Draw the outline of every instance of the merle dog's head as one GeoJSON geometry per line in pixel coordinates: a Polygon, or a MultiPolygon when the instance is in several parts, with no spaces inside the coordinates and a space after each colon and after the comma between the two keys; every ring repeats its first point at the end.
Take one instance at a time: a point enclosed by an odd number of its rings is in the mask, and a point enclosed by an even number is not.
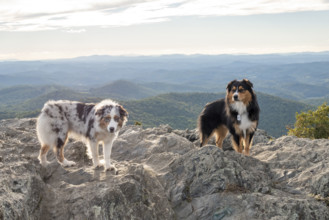
{"type": "Polygon", "coordinates": [[[227,102],[231,104],[237,102],[241,102],[245,104],[243,105],[248,105],[252,100],[254,96],[253,89],[253,85],[249,80],[245,79],[241,80],[243,81],[232,80],[227,86],[227,102]]]}
{"type": "Polygon", "coordinates": [[[126,122],[128,118],[128,113],[122,106],[118,104],[113,102],[108,102],[110,103],[103,102],[96,110],[95,114],[99,117],[99,124],[101,128],[106,129],[109,133],[114,133],[120,130],[126,122]]]}

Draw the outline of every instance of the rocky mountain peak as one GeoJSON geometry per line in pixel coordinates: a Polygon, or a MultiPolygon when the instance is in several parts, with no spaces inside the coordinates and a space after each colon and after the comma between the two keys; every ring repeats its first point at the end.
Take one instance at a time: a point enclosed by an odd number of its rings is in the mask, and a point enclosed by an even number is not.
{"type": "Polygon", "coordinates": [[[93,169],[84,144],[78,141],[69,141],[65,149],[66,158],[78,162],[76,166],[64,169],[55,161],[55,157],[50,152],[48,160],[53,161],[47,168],[41,167],[37,158],[40,149],[35,130],[35,119],[13,119],[0,121],[0,219],[328,219],[329,213],[328,203],[329,191],[329,140],[312,140],[286,136],[276,139],[269,137],[265,131],[257,131],[250,157],[242,155],[230,150],[230,141],[225,139],[223,151],[211,143],[203,148],[199,148],[197,131],[193,130],[174,130],[168,126],[144,129],[137,126],[126,126],[114,143],[112,157],[119,173],[105,172],[101,169],[93,169]]]}

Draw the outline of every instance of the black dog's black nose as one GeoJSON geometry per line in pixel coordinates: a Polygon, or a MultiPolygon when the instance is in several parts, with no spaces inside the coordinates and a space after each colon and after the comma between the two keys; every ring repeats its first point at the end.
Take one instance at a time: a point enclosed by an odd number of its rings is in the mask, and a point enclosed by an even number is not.
{"type": "Polygon", "coordinates": [[[233,97],[235,101],[238,101],[238,95],[234,95],[233,97]]]}
{"type": "Polygon", "coordinates": [[[114,127],[110,127],[110,132],[113,133],[114,131],[114,127]]]}

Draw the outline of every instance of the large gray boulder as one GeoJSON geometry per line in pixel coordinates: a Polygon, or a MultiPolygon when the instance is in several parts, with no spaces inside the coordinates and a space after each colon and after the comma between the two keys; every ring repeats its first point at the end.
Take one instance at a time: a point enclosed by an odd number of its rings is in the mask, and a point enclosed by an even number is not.
{"type": "MultiPolygon", "coordinates": [[[[35,133],[35,120],[29,119],[27,120],[12,120],[2,121],[0,127],[0,135],[1,139],[0,146],[1,159],[0,166],[1,171],[0,176],[1,180],[0,189],[0,219],[101,219],[173,219],[175,215],[167,198],[162,186],[154,175],[153,171],[141,164],[124,162],[116,164],[119,171],[119,176],[99,169],[95,170],[91,167],[91,162],[86,155],[86,147],[80,142],[70,142],[66,148],[66,154],[68,158],[77,162],[77,166],[69,169],[64,169],[55,161],[46,168],[40,166],[37,158],[39,146],[35,133]]],[[[50,154],[49,159],[54,160],[55,156],[50,154]]]]}
{"type": "Polygon", "coordinates": [[[275,174],[275,178],[277,183],[301,192],[305,191],[312,194],[317,195],[323,198],[329,198],[329,140],[327,139],[312,140],[304,138],[298,138],[290,136],[284,136],[264,144],[259,144],[255,146],[251,155],[256,158],[266,163],[275,174]]]}
{"type": "Polygon", "coordinates": [[[211,144],[199,149],[197,130],[173,130],[168,125],[145,129],[134,126],[127,126],[121,132],[113,147],[112,157],[118,170],[117,176],[112,172],[104,172],[102,168],[93,170],[91,161],[86,154],[86,146],[80,141],[70,141],[65,149],[65,155],[71,160],[78,162],[76,166],[64,169],[56,162],[53,153],[48,154],[48,159],[53,161],[47,168],[41,167],[37,159],[39,146],[35,132],[35,119],[15,119],[0,121],[0,219],[249,219],[328,219],[329,209],[327,204],[329,183],[328,164],[329,140],[310,140],[286,136],[275,140],[267,135],[265,131],[258,131],[255,136],[250,158],[230,150],[230,140],[226,139],[226,147],[222,150],[211,144]]]}

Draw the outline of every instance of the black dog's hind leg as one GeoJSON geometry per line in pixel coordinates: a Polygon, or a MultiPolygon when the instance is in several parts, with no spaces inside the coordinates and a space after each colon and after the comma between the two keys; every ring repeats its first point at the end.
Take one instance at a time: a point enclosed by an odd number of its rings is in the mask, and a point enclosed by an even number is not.
{"type": "Polygon", "coordinates": [[[209,129],[209,127],[200,125],[199,131],[200,137],[200,147],[202,147],[207,144],[212,135],[214,131],[214,129],[209,129]]]}
{"type": "Polygon", "coordinates": [[[212,135],[214,131],[214,129],[212,125],[206,124],[206,120],[205,120],[204,116],[200,116],[199,119],[199,129],[200,143],[200,147],[202,147],[208,143],[209,139],[212,135]]]}
{"type": "Polygon", "coordinates": [[[222,145],[225,138],[228,132],[228,129],[224,126],[223,125],[219,126],[215,131],[216,137],[216,145],[220,148],[222,148],[222,145]]]}
{"type": "Polygon", "coordinates": [[[200,131],[200,147],[202,147],[207,144],[211,134],[206,134],[202,131],[200,131]]]}

